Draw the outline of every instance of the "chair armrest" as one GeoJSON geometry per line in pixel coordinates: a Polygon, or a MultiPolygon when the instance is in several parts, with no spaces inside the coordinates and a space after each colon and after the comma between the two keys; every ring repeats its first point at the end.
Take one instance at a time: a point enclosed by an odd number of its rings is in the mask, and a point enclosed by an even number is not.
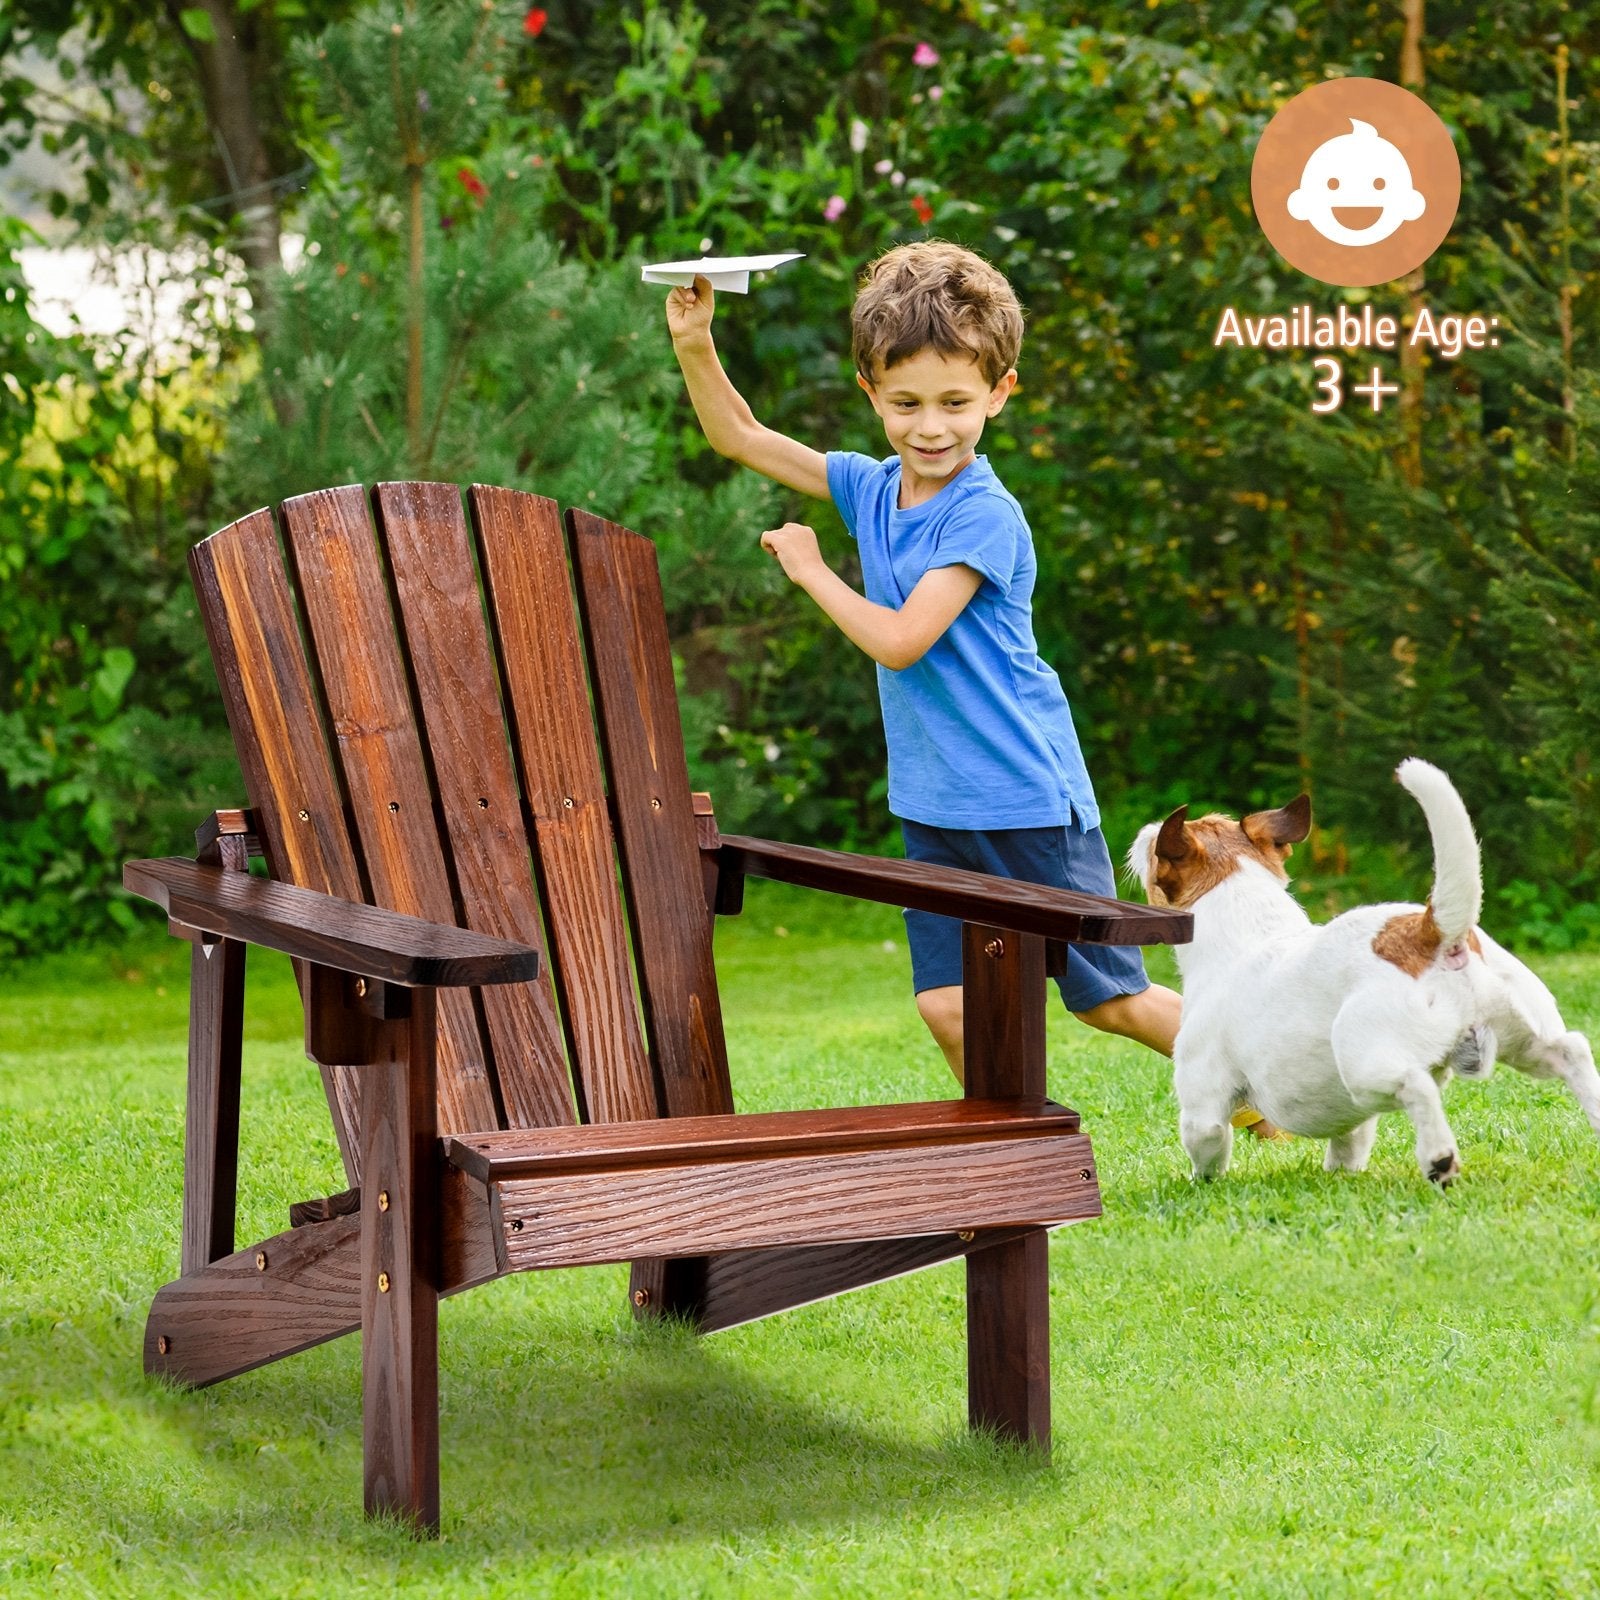
{"type": "Polygon", "coordinates": [[[1192,939],[1193,914],[1049,887],[966,870],[755,839],[723,835],[717,854],[720,868],[733,875],[748,874],[868,900],[947,915],[966,921],[1070,942],[1120,945],[1181,944],[1192,939]]]}
{"type": "Polygon", "coordinates": [[[123,870],[123,884],[132,892],[161,905],[174,920],[209,933],[257,944],[296,958],[405,987],[460,987],[528,981],[538,974],[539,952],[523,945],[301,888],[179,858],[128,861],[123,870]]]}

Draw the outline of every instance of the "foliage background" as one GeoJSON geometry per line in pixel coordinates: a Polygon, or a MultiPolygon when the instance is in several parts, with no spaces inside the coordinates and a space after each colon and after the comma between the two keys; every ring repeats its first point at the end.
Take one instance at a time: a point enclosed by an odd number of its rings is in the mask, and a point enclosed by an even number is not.
{"type": "Polygon", "coordinates": [[[127,912],[114,881],[124,856],[180,849],[202,810],[241,798],[182,563],[186,545],[253,505],[326,482],[408,475],[492,479],[587,504],[653,535],[662,551],[696,784],[712,788],[725,827],[892,851],[872,667],[758,554],[756,535],[787,515],[813,521],[847,577],[853,554],[833,509],[779,491],[708,452],[681,391],[657,294],[637,284],[642,260],[783,246],[807,259],[719,309],[715,336],[728,373],[762,420],[820,448],[886,449],[848,367],[848,315],[856,273],[881,250],[910,237],[956,238],[1006,271],[1029,313],[1020,387],[982,447],[1029,515],[1040,560],[1036,631],[1068,687],[1115,851],[1139,823],[1182,800],[1237,811],[1311,789],[1319,822],[1297,884],[1319,908],[1425,890],[1426,832],[1388,775],[1410,753],[1452,772],[1483,834],[1495,932],[1533,948],[1595,941],[1600,558],[1595,555],[1597,8],[1524,0],[1497,8],[1430,6],[1422,92],[1451,128],[1463,166],[1462,212],[1421,283],[1346,294],[1406,318],[1413,301],[1501,317],[1501,347],[1421,364],[1414,409],[1312,416],[1309,360],[1211,346],[1220,309],[1331,308],[1338,294],[1284,266],[1254,224],[1247,185],[1255,140],[1280,105],[1325,75],[1399,76],[1401,6],[1268,5],[775,3],[317,6],[237,0],[163,14],[111,0],[74,8],[23,0],[0,21],[0,127],[87,156],[86,178],[53,206],[63,221],[122,253],[183,243],[200,250],[179,349],[47,334],[29,312],[13,221],[0,232],[0,574],[0,952],[88,935],[127,912]],[[248,38],[278,221],[306,242],[294,272],[251,272],[258,326],[243,326],[214,280],[238,271],[239,208],[216,205],[191,154],[206,130],[204,11],[248,38]],[[68,63],[99,92],[67,110],[34,92],[37,61],[68,63]]]}

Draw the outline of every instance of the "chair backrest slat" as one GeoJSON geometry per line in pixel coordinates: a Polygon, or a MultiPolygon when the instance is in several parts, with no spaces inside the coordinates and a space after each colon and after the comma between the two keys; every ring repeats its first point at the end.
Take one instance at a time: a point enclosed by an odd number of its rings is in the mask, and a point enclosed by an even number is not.
{"type": "MultiPolygon", "coordinates": [[[[373,489],[374,508],[401,621],[466,927],[544,950],[545,943],[526,830],[501,708],[499,687],[459,491],[452,483],[388,483],[373,489]]],[[[575,1122],[573,1090],[547,962],[536,983],[492,986],[479,991],[506,1120],[513,1127],[550,1126],[575,1122]]]]}
{"type": "Polygon", "coordinates": [[[605,760],[615,810],[622,866],[652,1057],[668,1115],[714,1114],[733,1110],[712,946],[712,918],[706,904],[656,553],[649,540],[582,510],[568,510],[567,527],[605,760]]]}
{"type": "MultiPolygon", "coordinates": [[[[352,901],[366,898],[358,863],[350,841],[337,779],[328,755],[271,512],[263,509],[224,528],[191,549],[188,561],[232,733],[269,869],[275,878],[352,901]]],[[[321,1071],[350,1185],[359,1185],[359,1071],[352,1066],[326,1066],[321,1071]]]]}
{"type": "MultiPolygon", "coordinates": [[[[317,668],[374,905],[436,921],[458,922],[427,771],[363,488],[351,486],[306,494],[284,502],[282,512],[292,565],[314,645],[317,668]]],[[[438,1102],[440,1131],[479,1131],[501,1125],[486,1046],[470,991],[443,990],[438,1003],[438,1102]]]]}
{"type": "Polygon", "coordinates": [[[577,1083],[586,1121],[611,1122],[653,1117],[660,1111],[638,1018],[607,808],[558,513],[553,500],[477,485],[469,494],[524,796],[532,819],[535,856],[554,949],[554,961],[577,1083]]]}

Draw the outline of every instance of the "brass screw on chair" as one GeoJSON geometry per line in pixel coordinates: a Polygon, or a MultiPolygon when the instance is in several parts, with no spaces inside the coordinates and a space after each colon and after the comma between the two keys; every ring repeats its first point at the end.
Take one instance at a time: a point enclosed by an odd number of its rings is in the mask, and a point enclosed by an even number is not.
{"type": "Polygon", "coordinates": [[[365,979],[358,977],[355,983],[355,993],[359,999],[367,994],[367,984],[365,979]]]}
{"type": "Polygon", "coordinates": [[[378,1205],[380,1212],[385,1212],[389,1209],[390,1203],[390,1198],[387,1191],[380,1191],[378,1198],[378,1205]]]}
{"type": "Polygon", "coordinates": [[[1093,1179],[1093,1174],[1092,1169],[1082,1169],[1080,1172],[1080,1180],[1087,1183],[1093,1179]]]}
{"type": "Polygon", "coordinates": [[[519,1233],[523,1231],[524,1225],[523,1219],[518,1218],[512,1220],[510,1224],[511,1231],[515,1233],[519,1233]]]}
{"type": "Polygon", "coordinates": [[[158,1336],[157,1343],[158,1352],[163,1356],[169,1354],[171,1347],[169,1337],[163,1334],[158,1336]]]}
{"type": "Polygon", "coordinates": [[[985,954],[992,958],[998,958],[1004,954],[1004,945],[1003,940],[996,938],[987,942],[984,947],[985,954]]]}
{"type": "Polygon", "coordinates": [[[571,809],[574,807],[574,800],[570,797],[564,797],[562,803],[564,808],[571,809]]]}
{"type": "Polygon", "coordinates": [[[975,1232],[971,1230],[966,1230],[958,1232],[958,1239],[963,1242],[971,1242],[975,1237],[975,1232]]]}
{"type": "Polygon", "coordinates": [[[299,819],[303,822],[309,821],[310,814],[307,809],[302,808],[298,812],[299,819]]]}
{"type": "Polygon", "coordinates": [[[380,1272],[378,1276],[378,1288],[381,1293],[388,1293],[390,1289],[390,1278],[387,1272],[380,1272]]]}
{"type": "Polygon", "coordinates": [[[268,1259],[265,1252],[258,1250],[255,1256],[255,1261],[258,1271],[265,1271],[268,1264],[268,1259]]]}
{"type": "Polygon", "coordinates": [[[659,812],[662,808],[662,801],[658,798],[652,798],[651,803],[651,810],[659,812]]]}
{"type": "Polygon", "coordinates": [[[633,1292],[632,1297],[633,1304],[637,1307],[642,1308],[650,1302],[650,1291],[645,1288],[639,1288],[633,1292]]]}

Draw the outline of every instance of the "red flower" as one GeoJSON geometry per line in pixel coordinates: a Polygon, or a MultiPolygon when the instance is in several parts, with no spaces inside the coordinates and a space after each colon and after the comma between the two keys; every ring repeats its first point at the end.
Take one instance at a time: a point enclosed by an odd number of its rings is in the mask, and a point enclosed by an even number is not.
{"type": "Polygon", "coordinates": [[[488,191],[486,186],[478,176],[468,167],[458,169],[457,178],[462,187],[480,203],[486,198],[488,191]]]}
{"type": "Polygon", "coordinates": [[[523,28],[526,35],[530,37],[537,37],[543,30],[547,21],[547,11],[536,7],[528,10],[524,18],[523,28]]]}
{"type": "Polygon", "coordinates": [[[911,200],[912,207],[919,220],[923,225],[927,225],[932,219],[933,211],[927,200],[922,195],[914,195],[911,200]]]}

